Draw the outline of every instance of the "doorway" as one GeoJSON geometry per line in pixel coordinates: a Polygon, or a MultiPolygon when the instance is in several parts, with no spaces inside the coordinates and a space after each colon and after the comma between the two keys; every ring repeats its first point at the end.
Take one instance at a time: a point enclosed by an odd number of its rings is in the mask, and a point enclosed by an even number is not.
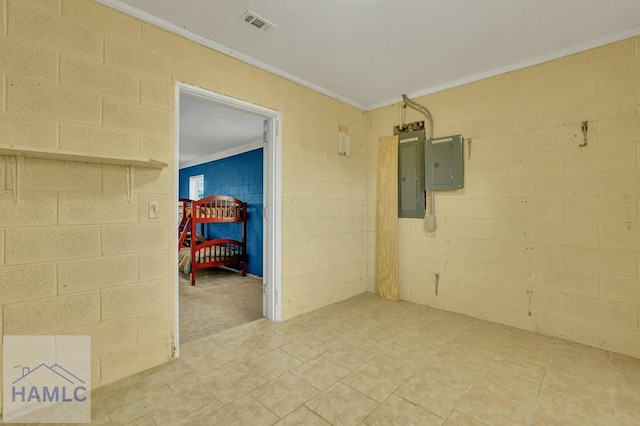
{"type": "MultiPolygon", "coordinates": [[[[219,146],[211,150],[220,158],[253,149],[262,151],[263,171],[263,196],[262,211],[257,213],[262,215],[262,272],[263,316],[272,321],[281,321],[281,248],[282,244],[281,233],[281,154],[280,113],[276,111],[187,84],[179,81],[176,85],[175,158],[179,160],[181,151],[181,100],[186,107],[188,99],[197,99],[217,108],[222,108],[232,116],[246,114],[259,119],[262,127],[260,140],[252,146],[219,146]]],[[[176,312],[174,326],[176,356],[179,356],[180,327],[179,278],[178,268],[174,268],[174,308],[176,312]]],[[[178,196],[180,177],[180,167],[176,167],[176,173],[174,177],[174,205],[178,206],[178,196]]],[[[178,233],[174,231],[176,259],[177,265],[178,233]]],[[[177,209],[174,224],[180,223],[177,209]]]]}

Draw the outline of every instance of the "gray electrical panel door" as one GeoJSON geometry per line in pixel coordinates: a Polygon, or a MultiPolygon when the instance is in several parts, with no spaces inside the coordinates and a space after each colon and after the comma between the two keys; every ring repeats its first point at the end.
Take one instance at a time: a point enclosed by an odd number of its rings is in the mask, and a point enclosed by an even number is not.
{"type": "Polygon", "coordinates": [[[413,132],[398,135],[399,139],[398,178],[398,190],[399,200],[398,216],[402,218],[423,218],[425,213],[425,201],[424,176],[425,172],[424,153],[424,147],[425,135],[424,130],[413,132]]]}
{"type": "Polygon", "coordinates": [[[425,186],[426,190],[451,190],[463,188],[463,139],[462,135],[455,135],[436,139],[427,140],[425,144],[425,186]]]}

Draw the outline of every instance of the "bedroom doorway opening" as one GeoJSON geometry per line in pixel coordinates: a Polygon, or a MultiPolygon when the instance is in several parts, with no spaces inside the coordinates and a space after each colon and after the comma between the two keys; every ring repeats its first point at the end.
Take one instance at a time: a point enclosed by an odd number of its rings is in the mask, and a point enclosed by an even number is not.
{"type": "Polygon", "coordinates": [[[262,309],[261,316],[273,321],[281,321],[280,289],[281,285],[281,145],[279,112],[184,83],[178,81],[176,89],[175,157],[180,165],[176,169],[174,191],[178,232],[174,231],[176,252],[174,273],[175,351],[179,356],[179,343],[206,336],[209,329],[212,334],[224,327],[231,328],[243,318],[256,314],[255,308],[262,309]],[[237,317],[217,326],[209,321],[216,311],[236,310],[231,313],[237,317]],[[230,306],[206,306],[207,300],[222,301],[227,295],[230,306]],[[215,279],[217,294],[205,291],[215,279]],[[188,286],[186,277],[195,277],[196,287],[188,286]],[[191,274],[191,263],[195,264],[196,276],[191,274]],[[230,272],[226,266],[244,272],[230,272]],[[202,264],[203,260],[220,268],[202,264]],[[193,194],[202,195],[195,201],[193,194]]]}

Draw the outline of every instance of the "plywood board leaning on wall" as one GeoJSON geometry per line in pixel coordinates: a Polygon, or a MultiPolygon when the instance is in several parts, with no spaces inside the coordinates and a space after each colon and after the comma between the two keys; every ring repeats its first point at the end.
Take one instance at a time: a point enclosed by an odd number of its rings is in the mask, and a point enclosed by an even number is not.
{"type": "Polygon", "coordinates": [[[394,301],[398,300],[398,189],[398,140],[397,136],[381,138],[378,143],[377,173],[376,256],[376,287],[378,295],[382,298],[394,301]]]}

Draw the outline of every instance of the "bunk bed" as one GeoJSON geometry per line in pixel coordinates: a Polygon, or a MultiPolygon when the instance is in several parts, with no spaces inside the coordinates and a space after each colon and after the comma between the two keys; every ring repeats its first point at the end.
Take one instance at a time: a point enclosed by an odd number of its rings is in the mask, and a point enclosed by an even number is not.
{"type": "Polygon", "coordinates": [[[178,244],[178,250],[184,247],[190,243],[190,239],[189,238],[191,230],[192,224],[192,204],[195,201],[187,198],[179,198],[178,208],[179,210],[179,217],[180,221],[178,227],[178,235],[179,239],[178,244]]]}
{"type": "Polygon", "coordinates": [[[181,209],[181,220],[178,228],[179,236],[179,248],[180,270],[186,271],[186,261],[187,255],[189,260],[189,271],[191,278],[191,285],[195,285],[197,270],[208,268],[231,265],[241,265],[241,276],[246,276],[247,265],[246,242],[247,218],[247,203],[230,196],[216,195],[197,200],[193,200],[181,198],[178,203],[181,209]],[[219,238],[207,240],[200,236],[204,234],[205,224],[215,224],[218,223],[241,223],[241,241],[227,238],[219,238]],[[202,233],[197,233],[199,224],[202,233]]]}

